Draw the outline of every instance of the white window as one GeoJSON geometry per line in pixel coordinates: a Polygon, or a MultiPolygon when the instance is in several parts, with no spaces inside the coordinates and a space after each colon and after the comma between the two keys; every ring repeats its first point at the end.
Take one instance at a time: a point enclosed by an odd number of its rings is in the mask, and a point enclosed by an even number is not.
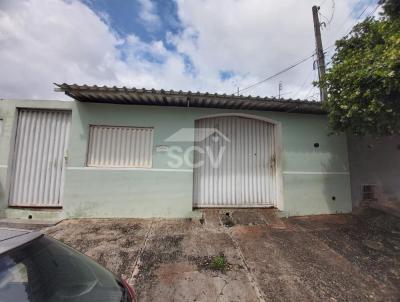
{"type": "Polygon", "coordinates": [[[87,159],[87,166],[116,167],[143,167],[148,168],[152,166],[153,129],[153,128],[122,127],[116,126],[105,126],[91,125],[89,129],[89,143],[87,159]]]}

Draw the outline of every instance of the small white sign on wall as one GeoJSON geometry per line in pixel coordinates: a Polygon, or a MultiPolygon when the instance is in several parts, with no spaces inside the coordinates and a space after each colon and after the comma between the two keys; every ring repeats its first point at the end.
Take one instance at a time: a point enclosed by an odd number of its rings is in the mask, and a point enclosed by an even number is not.
{"type": "Polygon", "coordinates": [[[169,150],[169,146],[165,145],[157,145],[156,148],[156,152],[167,152],[169,150]]]}

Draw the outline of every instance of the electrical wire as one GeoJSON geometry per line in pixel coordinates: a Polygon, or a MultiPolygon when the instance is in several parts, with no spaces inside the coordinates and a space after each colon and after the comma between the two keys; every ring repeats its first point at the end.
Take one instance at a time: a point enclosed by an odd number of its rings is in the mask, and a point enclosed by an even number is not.
{"type": "MultiPolygon", "coordinates": [[[[374,9],[366,16],[366,18],[370,17],[373,13],[374,14],[380,5],[379,2],[378,2],[374,9]]],[[[358,16],[356,19],[357,20],[359,20],[362,16],[367,10],[370,6],[368,4],[358,16]]],[[[346,34],[342,37],[345,37],[349,35],[354,26],[354,23],[346,32],[346,34]]],[[[335,46],[335,43],[334,43],[324,49],[324,51],[331,48],[335,46]]],[[[339,28],[338,31],[339,32],[340,30],[346,22],[343,22],[339,28]]],[[[348,17],[350,16],[349,14],[348,17]]]]}
{"type": "Polygon", "coordinates": [[[335,11],[335,2],[334,0],[330,0],[332,1],[332,9],[331,7],[332,11],[331,15],[328,19],[328,16],[327,18],[324,14],[323,15],[319,9],[318,13],[321,17],[327,21],[325,24],[326,26],[330,26],[330,24],[331,24],[334,17],[335,11]]]}
{"type": "MultiPolygon", "coordinates": [[[[373,10],[368,13],[365,18],[368,18],[374,14],[380,5],[380,3],[378,2],[373,10]]],[[[356,19],[356,20],[360,20],[361,18],[370,6],[371,5],[367,5],[358,16],[356,19]]],[[[347,30],[345,35],[342,37],[347,37],[351,32],[354,26],[354,24],[353,23],[352,27],[347,30]]],[[[325,52],[329,49],[330,49],[336,45],[336,43],[334,43],[324,49],[324,53],[325,52]]],[[[332,60],[324,64],[327,66],[331,64],[332,62],[332,60]]],[[[340,27],[340,29],[341,29],[345,23],[344,21],[340,27]]],[[[306,98],[311,97],[314,95],[309,95],[311,96],[307,96],[306,98]]]]}
{"type": "Polygon", "coordinates": [[[319,99],[320,98],[315,97],[321,93],[318,91],[316,92],[313,94],[307,97],[306,99],[309,99],[314,101],[318,101],[319,99]]]}
{"type": "Polygon", "coordinates": [[[373,10],[369,13],[367,17],[368,17],[372,16],[381,5],[382,4],[378,3],[373,10]]]}
{"type": "MultiPolygon", "coordinates": [[[[262,80],[237,91],[233,92],[233,94],[238,94],[261,84],[278,76],[288,71],[305,62],[312,58],[315,54],[313,51],[312,55],[309,56],[295,63],[268,77],[262,80]]],[[[357,18],[357,20],[361,18],[362,16],[370,6],[367,5],[357,18]]],[[[372,12],[371,11],[367,17],[374,13],[376,11],[380,4],[378,3],[374,10],[372,12]]],[[[325,51],[335,46],[335,44],[333,44],[324,49],[326,50],[325,51]]],[[[327,0],[323,0],[320,5],[322,6],[326,1],[327,0]]],[[[341,29],[345,23],[344,21],[340,27],[341,29]]],[[[351,28],[346,35],[344,36],[347,36],[351,30],[351,28]]],[[[333,19],[333,15],[332,13],[332,17],[333,19]]]]}
{"type": "Polygon", "coordinates": [[[328,22],[328,25],[330,25],[333,20],[333,19],[335,15],[335,11],[336,5],[335,0],[332,0],[332,13],[328,22]]]}
{"type": "Polygon", "coordinates": [[[290,92],[281,93],[277,95],[272,96],[272,98],[280,97],[284,95],[286,95],[292,93],[292,91],[288,91],[290,92]]]}
{"type": "MultiPolygon", "coordinates": [[[[346,21],[350,16],[351,18],[351,12],[346,18],[344,22],[342,22],[342,23],[337,30],[337,32],[341,32],[340,31],[346,23],[346,21]]],[[[366,6],[359,15],[356,19],[357,20],[359,20],[369,7],[369,5],[366,5],[366,6]]],[[[354,26],[353,24],[352,28],[354,26]]],[[[347,30],[346,32],[348,32],[347,30]]]]}
{"type": "Polygon", "coordinates": [[[269,80],[278,76],[279,75],[284,73],[303,63],[307,61],[314,56],[315,53],[312,54],[312,55],[305,58],[291,65],[272,75],[262,80],[244,88],[239,90],[233,93],[239,94],[239,93],[252,88],[269,80]]]}
{"type": "MultiPolygon", "coordinates": [[[[317,94],[315,93],[320,93],[318,92],[310,93],[314,90],[315,92],[316,87],[312,84],[308,92],[305,95],[307,96],[303,99],[308,99],[308,98],[313,96],[317,94]]],[[[314,71],[313,83],[315,80],[316,82],[317,74],[316,70],[312,70],[314,71]]]]}
{"type": "Polygon", "coordinates": [[[313,74],[314,72],[315,74],[315,70],[313,69],[311,69],[311,71],[307,76],[305,80],[300,87],[292,97],[294,100],[297,96],[309,82],[310,78],[313,74]]]}
{"type": "Polygon", "coordinates": [[[327,21],[326,24],[330,23],[329,22],[329,19],[319,11],[318,12],[319,16],[321,17],[327,21]]]}
{"type": "Polygon", "coordinates": [[[323,6],[327,0],[323,0],[318,6],[323,6]]]}

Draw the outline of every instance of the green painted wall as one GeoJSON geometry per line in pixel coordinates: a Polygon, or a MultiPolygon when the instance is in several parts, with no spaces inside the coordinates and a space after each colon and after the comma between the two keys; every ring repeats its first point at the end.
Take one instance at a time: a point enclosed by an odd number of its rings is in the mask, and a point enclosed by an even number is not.
{"type": "MultiPolygon", "coordinates": [[[[44,101],[12,101],[2,100],[0,104],[0,119],[3,119],[3,130],[0,139],[0,210],[3,209],[3,215],[18,216],[18,211],[7,209],[8,187],[7,177],[10,165],[10,155],[13,145],[17,107],[72,109],[72,123],[70,139],[68,167],[65,175],[64,204],[63,211],[53,215],[69,217],[192,217],[192,182],[193,174],[190,167],[185,165],[176,170],[171,171],[168,164],[170,159],[165,152],[157,151],[156,145],[173,145],[163,140],[182,128],[193,128],[195,119],[215,114],[228,113],[244,113],[269,118],[282,123],[282,139],[283,151],[282,155],[284,215],[297,215],[347,212],[351,212],[350,184],[348,172],[347,148],[345,136],[328,136],[326,117],[321,115],[213,109],[95,104],[87,104],[76,102],[44,101]],[[154,127],[153,165],[152,169],[108,169],[86,168],[85,164],[89,124],[154,127]],[[314,143],[319,143],[319,148],[314,148],[314,143]]],[[[183,148],[190,147],[193,143],[172,143],[183,148]]],[[[20,212],[23,217],[29,213],[37,214],[30,210],[20,212]]]]}

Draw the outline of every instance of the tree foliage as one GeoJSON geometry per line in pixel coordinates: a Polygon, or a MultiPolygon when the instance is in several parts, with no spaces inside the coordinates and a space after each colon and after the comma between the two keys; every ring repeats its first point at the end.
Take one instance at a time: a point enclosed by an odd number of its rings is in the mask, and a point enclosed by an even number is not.
{"type": "Polygon", "coordinates": [[[328,96],[323,105],[327,110],[331,128],[335,132],[349,131],[356,135],[367,135],[382,136],[396,134],[400,134],[400,33],[399,0],[386,0],[383,4],[384,16],[379,19],[369,18],[355,26],[349,35],[336,42],[336,51],[332,60],[332,66],[318,84],[327,90],[328,96]]]}
{"type": "Polygon", "coordinates": [[[382,5],[383,9],[383,14],[381,14],[385,17],[392,19],[398,18],[400,15],[400,1],[398,0],[380,0],[379,3],[380,4],[382,5]]]}

